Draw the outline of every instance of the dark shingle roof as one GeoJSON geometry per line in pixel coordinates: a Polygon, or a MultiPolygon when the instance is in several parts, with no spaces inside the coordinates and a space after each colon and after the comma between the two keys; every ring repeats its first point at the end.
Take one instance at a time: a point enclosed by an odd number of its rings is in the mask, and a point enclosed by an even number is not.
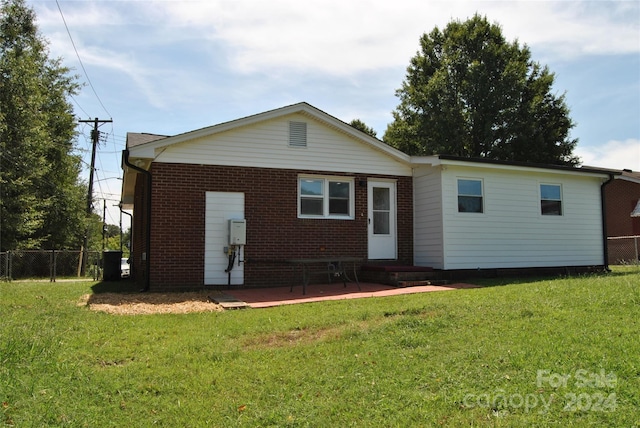
{"type": "Polygon", "coordinates": [[[147,133],[136,133],[128,132],[127,135],[126,147],[128,148],[158,140],[163,139],[169,137],[164,135],[151,134],[147,133]]]}

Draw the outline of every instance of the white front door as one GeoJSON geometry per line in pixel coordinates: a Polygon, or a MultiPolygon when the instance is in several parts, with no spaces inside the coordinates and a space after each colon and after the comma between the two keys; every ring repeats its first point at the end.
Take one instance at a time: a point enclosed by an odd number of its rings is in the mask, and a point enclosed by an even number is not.
{"type": "Polygon", "coordinates": [[[368,181],[368,259],[397,259],[396,227],[396,186],[395,182],[376,181],[368,181]]]}

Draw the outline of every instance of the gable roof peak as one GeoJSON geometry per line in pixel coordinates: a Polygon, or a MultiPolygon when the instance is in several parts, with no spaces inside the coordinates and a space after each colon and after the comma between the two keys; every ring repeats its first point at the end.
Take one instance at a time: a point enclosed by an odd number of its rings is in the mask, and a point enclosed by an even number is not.
{"type": "MultiPolygon", "coordinates": [[[[241,118],[194,130],[168,137],[159,137],[154,139],[149,136],[145,142],[143,137],[136,137],[137,144],[127,146],[130,147],[136,146],[140,148],[157,149],[179,143],[224,132],[246,126],[250,126],[264,121],[281,118],[293,114],[303,114],[352,137],[403,162],[409,162],[410,156],[390,146],[382,141],[359,130],[347,123],[303,101],[301,102],[251,115],[241,118]]],[[[134,134],[137,136],[154,134],[134,134]]]]}

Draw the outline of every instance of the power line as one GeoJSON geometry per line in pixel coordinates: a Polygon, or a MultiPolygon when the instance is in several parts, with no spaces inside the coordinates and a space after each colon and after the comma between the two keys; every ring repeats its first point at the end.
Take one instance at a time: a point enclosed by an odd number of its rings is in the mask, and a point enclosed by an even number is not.
{"type": "MultiPolygon", "coordinates": [[[[94,122],[94,128],[91,134],[91,142],[87,139],[85,134],[81,133],[85,139],[85,143],[89,146],[94,146],[90,149],[83,149],[82,152],[86,153],[91,151],[92,155],[92,160],[89,166],[89,201],[93,201],[93,173],[104,172],[104,168],[102,164],[102,157],[97,155],[97,160],[101,168],[95,168],[96,156],[96,146],[100,137],[100,133],[97,129],[98,122],[103,123],[111,123],[111,138],[115,149],[113,154],[117,155],[119,153],[116,143],[115,134],[111,120],[96,120],[80,120],[79,122],[85,126],[89,123],[94,122]]],[[[110,117],[112,116],[104,105],[95,88],[84,66],[70,31],[58,0],[55,1],[68,35],[81,67],[88,83],[92,90],[96,98],[104,110],[110,117]]],[[[103,190],[101,182],[97,181],[99,192],[103,196],[108,193],[103,190]]],[[[76,100],[73,100],[82,112],[89,116],[76,100]]],[[[92,211],[92,204],[88,201],[88,212],[92,211]]],[[[87,165],[87,162],[82,159],[83,164],[87,165]]],[[[121,137],[124,143],[125,139],[121,137]]]]}
{"type": "MultiPolygon", "coordinates": [[[[92,137],[92,155],[89,173],[89,179],[87,201],[87,208],[86,212],[88,217],[91,215],[93,198],[93,179],[95,164],[96,149],[99,141],[100,136],[98,128],[101,123],[108,123],[113,121],[111,120],[101,120],[97,118],[93,120],[81,120],[80,123],[87,123],[94,122],[94,127],[91,135],[92,137]]],[[[88,246],[89,225],[87,225],[84,238],[83,247],[83,254],[81,272],[84,273],[87,265],[87,254],[86,250],[88,246]]]]}
{"type": "Polygon", "coordinates": [[[85,114],[85,116],[89,117],[89,115],[82,107],[75,98],[71,95],[69,95],[69,96],[80,110],[85,114]]]}
{"type": "Polygon", "coordinates": [[[68,35],[79,62],[86,78],[88,83],[97,99],[100,104],[109,117],[113,117],[106,108],[102,102],[95,89],[90,79],[82,61],[79,54],[65,19],[58,0],[56,0],[56,3],[61,16],[68,35]]]}

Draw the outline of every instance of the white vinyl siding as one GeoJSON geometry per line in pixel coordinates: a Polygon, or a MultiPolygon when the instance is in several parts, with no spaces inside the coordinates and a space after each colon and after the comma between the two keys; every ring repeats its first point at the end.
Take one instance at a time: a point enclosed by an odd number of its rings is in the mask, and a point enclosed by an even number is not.
{"type": "Polygon", "coordinates": [[[556,173],[552,171],[540,173],[497,169],[449,166],[442,174],[444,253],[444,269],[469,269],[598,265],[603,263],[602,224],[600,205],[600,178],[556,173]],[[485,213],[480,217],[457,212],[457,178],[462,175],[483,177],[485,213]],[[563,191],[563,216],[540,216],[539,183],[548,181],[561,184],[563,191]]]}
{"type": "Polygon", "coordinates": [[[156,154],[156,162],[268,168],[360,173],[411,176],[412,171],[410,166],[390,158],[388,155],[304,114],[292,114],[287,116],[269,120],[181,143],[175,144],[159,150],[156,154]],[[290,146],[290,122],[306,122],[307,140],[305,149],[290,146]]]}
{"type": "Polygon", "coordinates": [[[444,267],[444,251],[443,226],[442,187],[440,169],[425,166],[416,168],[413,181],[414,185],[414,265],[425,266],[441,269],[444,267]]]}

